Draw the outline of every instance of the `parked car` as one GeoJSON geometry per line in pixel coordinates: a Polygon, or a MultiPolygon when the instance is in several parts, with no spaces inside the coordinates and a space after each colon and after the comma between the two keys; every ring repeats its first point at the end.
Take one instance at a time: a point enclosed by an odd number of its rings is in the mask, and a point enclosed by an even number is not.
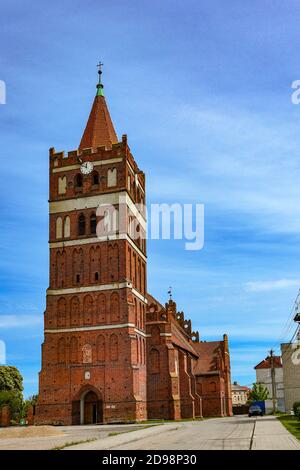
{"type": "Polygon", "coordinates": [[[257,405],[253,405],[249,407],[248,417],[256,416],[263,416],[263,412],[261,408],[257,405]]]}

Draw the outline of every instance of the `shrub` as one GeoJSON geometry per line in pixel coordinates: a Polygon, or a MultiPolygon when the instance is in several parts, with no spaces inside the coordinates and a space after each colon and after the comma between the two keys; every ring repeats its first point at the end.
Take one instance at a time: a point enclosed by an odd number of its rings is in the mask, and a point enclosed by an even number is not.
{"type": "Polygon", "coordinates": [[[22,395],[19,391],[13,390],[0,390],[0,408],[4,405],[9,405],[11,411],[11,415],[12,419],[18,419],[22,405],[22,395]]]}
{"type": "Polygon", "coordinates": [[[296,409],[295,414],[299,421],[300,419],[300,407],[299,405],[296,409]]]}
{"type": "Polygon", "coordinates": [[[293,407],[293,409],[295,416],[298,416],[299,410],[298,411],[296,410],[300,408],[300,402],[294,402],[293,407]]]}

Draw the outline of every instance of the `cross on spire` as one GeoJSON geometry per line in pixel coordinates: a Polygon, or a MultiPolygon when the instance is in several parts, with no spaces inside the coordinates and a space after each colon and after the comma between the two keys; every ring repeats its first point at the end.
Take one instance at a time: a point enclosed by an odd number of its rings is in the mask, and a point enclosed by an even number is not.
{"type": "Polygon", "coordinates": [[[101,84],[102,67],[104,65],[101,61],[97,64],[99,79],[99,84],[101,84]]]}

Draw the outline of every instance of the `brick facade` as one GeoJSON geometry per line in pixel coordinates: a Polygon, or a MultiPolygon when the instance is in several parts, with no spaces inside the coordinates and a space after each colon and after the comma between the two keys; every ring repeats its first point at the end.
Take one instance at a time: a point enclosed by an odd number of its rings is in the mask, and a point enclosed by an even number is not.
{"type": "Polygon", "coordinates": [[[44,342],[42,346],[42,367],[39,377],[39,395],[35,418],[36,424],[72,424],[140,421],[149,418],[177,418],[202,416],[206,409],[208,414],[230,414],[229,396],[230,376],[228,349],[226,340],[217,344],[223,358],[222,366],[213,371],[216,389],[212,398],[206,398],[199,389],[206,386],[206,376],[195,371],[201,354],[198,333],[192,333],[190,322],[186,322],[174,303],[170,303],[163,309],[147,292],[146,245],[145,241],[146,223],[144,207],[145,199],[145,175],[138,167],[131,153],[125,134],[118,143],[102,91],[102,85],[98,85],[92,110],[78,150],[63,153],[51,148],[49,152],[50,185],[49,204],[49,227],[50,269],[44,323],[44,342]],[[160,317],[153,321],[153,307],[160,317]],[[90,165],[88,172],[82,165],[90,165]]]}
{"type": "Polygon", "coordinates": [[[178,312],[174,301],[170,300],[164,307],[149,294],[146,318],[147,346],[147,391],[148,413],[149,418],[173,419],[190,418],[205,416],[232,416],[232,407],[230,373],[230,362],[227,336],[224,335],[223,341],[207,342],[199,341],[199,333],[192,331],[191,321],[184,319],[184,312],[178,312]]]}

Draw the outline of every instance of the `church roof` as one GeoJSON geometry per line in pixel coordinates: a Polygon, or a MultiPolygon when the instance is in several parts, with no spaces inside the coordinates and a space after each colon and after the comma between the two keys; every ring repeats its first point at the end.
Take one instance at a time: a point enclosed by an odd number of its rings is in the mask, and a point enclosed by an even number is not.
{"type": "Polygon", "coordinates": [[[220,361],[222,354],[223,341],[210,341],[208,342],[204,342],[194,343],[193,346],[199,356],[194,372],[195,375],[215,374],[219,372],[221,367],[220,361]]]}
{"type": "Polygon", "coordinates": [[[89,117],[87,124],[80,142],[79,149],[82,150],[86,148],[96,148],[102,146],[109,148],[111,148],[112,144],[117,143],[118,139],[112,122],[106,102],[103,92],[103,85],[99,82],[97,86],[97,91],[89,117]]]}
{"type": "Polygon", "coordinates": [[[184,334],[182,334],[180,330],[176,324],[172,323],[171,326],[172,339],[172,343],[181,348],[189,352],[195,356],[199,356],[198,355],[194,347],[194,344],[188,341],[184,334]]]}

